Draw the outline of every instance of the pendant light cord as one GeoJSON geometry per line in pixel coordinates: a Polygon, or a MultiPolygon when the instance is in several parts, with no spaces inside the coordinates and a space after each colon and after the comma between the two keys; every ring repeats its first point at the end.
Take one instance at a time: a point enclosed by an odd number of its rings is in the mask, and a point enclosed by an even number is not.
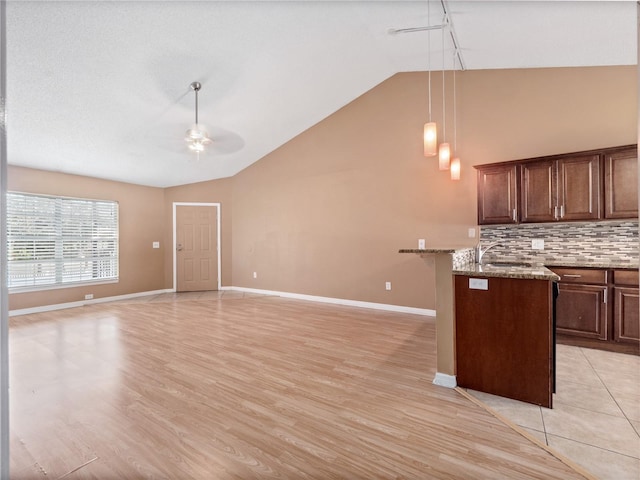
{"type": "MultiPolygon", "coordinates": [[[[429,118],[429,122],[433,121],[432,120],[432,112],[431,89],[431,29],[428,32],[428,92],[428,102],[429,118]]],[[[430,27],[430,0],[426,3],[428,4],[427,11],[427,23],[430,27]]]]}
{"type": "MultiPolygon", "coordinates": [[[[445,36],[444,32],[445,28],[443,26],[442,31],[442,92],[443,114],[443,142],[446,142],[446,118],[445,97],[445,54],[444,52],[445,48],[444,42],[445,36]]],[[[446,26],[448,20],[446,16],[445,17],[443,23],[446,26]]]]}
{"type": "Polygon", "coordinates": [[[453,111],[454,133],[454,152],[458,151],[457,150],[457,114],[456,109],[457,111],[456,104],[456,59],[457,49],[454,49],[453,60],[453,111]]]}

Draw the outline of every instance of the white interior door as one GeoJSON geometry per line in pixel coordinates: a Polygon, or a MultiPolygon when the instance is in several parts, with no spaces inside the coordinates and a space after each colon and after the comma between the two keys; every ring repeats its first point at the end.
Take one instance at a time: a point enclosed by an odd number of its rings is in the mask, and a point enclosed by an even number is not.
{"type": "Polygon", "coordinates": [[[216,206],[176,205],[176,292],[216,290],[218,285],[218,253],[217,210],[216,206]]]}

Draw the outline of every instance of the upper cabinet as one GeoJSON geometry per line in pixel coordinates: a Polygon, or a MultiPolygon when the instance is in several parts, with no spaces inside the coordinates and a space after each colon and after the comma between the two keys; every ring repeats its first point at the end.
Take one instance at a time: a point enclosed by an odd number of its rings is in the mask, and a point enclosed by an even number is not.
{"type": "Polygon", "coordinates": [[[518,223],[518,215],[517,176],[517,166],[513,165],[502,165],[493,167],[489,166],[478,170],[478,224],[497,224],[518,223]]]}
{"type": "Polygon", "coordinates": [[[565,156],[549,160],[539,160],[525,163],[521,165],[522,209],[521,221],[525,223],[579,220],[593,220],[601,218],[601,208],[600,155],[565,156]]]}
{"type": "Polygon", "coordinates": [[[605,182],[604,180],[605,202],[605,218],[611,219],[626,218],[638,218],[638,184],[636,180],[638,177],[638,158],[637,149],[633,147],[610,152],[605,154],[604,158],[605,182]]]}
{"type": "Polygon", "coordinates": [[[478,174],[478,221],[479,225],[492,224],[599,220],[606,218],[638,218],[637,154],[635,145],[606,149],[477,166],[478,174]]]}
{"type": "Polygon", "coordinates": [[[557,160],[558,187],[557,196],[557,205],[558,209],[557,220],[565,221],[578,220],[596,220],[602,218],[601,154],[584,155],[561,158],[557,160]]]}
{"type": "Polygon", "coordinates": [[[526,163],[521,165],[521,191],[522,203],[521,222],[547,222],[554,221],[556,216],[556,201],[557,179],[555,162],[551,161],[540,161],[536,162],[526,163]]]}

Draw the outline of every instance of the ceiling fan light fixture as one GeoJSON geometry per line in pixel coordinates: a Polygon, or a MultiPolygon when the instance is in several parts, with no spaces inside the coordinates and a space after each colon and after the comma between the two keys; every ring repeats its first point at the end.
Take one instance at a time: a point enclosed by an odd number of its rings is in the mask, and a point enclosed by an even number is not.
{"type": "Polygon", "coordinates": [[[192,141],[188,146],[189,149],[194,152],[199,153],[204,152],[205,148],[205,144],[203,142],[197,141],[192,141]]]}
{"type": "Polygon", "coordinates": [[[188,144],[188,148],[198,154],[205,151],[205,146],[211,144],[212,142],[205,127],[199,124],[198,123],[198,93],[201,88],[201,84],[198,82],[191,82],[190,87],[195,93],[195,122],[190,129],[186,131],[185,140],[188,144]]]}
{"type": "Polygon", "coordinates": [[[190,129],[186,131],[185,141],[208,140],[209,143],[211,143],[206,128],[201,125],[194,124],[190,129]]]}

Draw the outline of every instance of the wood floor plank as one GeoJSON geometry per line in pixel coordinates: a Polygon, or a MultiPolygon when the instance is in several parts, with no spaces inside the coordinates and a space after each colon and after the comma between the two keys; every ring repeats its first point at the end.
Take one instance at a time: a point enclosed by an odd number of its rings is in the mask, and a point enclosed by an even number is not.
{"type": "Polygon", "coordinates": [[[166,294],[153,297],[10,318],[10,341],[12,478],[130,479],[407,479],[530,478],[565,479],[583,477],[455,391],[432,385],[435,368],[435,327],[433,318],[261,296],[166,294]]]}

